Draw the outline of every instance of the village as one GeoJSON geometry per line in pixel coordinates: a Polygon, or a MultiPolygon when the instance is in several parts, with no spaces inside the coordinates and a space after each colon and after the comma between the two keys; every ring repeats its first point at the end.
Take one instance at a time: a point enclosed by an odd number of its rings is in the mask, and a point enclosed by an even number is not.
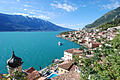
{"type": "MultiPolygon", "coordinates": [[[[43,69],[39,70],[40,71],[34,70],[36,69],[32,67],[28,68],[30,69],[22,70],[22,63],[23,65],[22,59],[16,56],[15,55],[14,50],[12,56],[7,62],[8,74],[4,74],[0,75],[0,79],[4,78],[8,80],[10,80],[10,76],[12,75],[13,76],[15,71],[18,71],[23,73],[27,76],[27,80],[80,80],[80,73],[82,73],[81,67],[84,66],[84,65],[81,60],[83,58],[92,58],[94,56],[95,52],[92,50],[96,50],[96,48],[102,49],[101,48],[102,44],[106,45],[107,46],[111,46],[111,44],[108,44],[105,42],[113,40],[116,35],[120,33],[118,31],[120,28],[120,26],[117,27],[109,28],[108,29],[103,31],[100,29],[96,29],[94,28],[89,30],[87,29],[75,31],[64,32],[60,34],[56,35],[57,37],[71,41],[76,43],[82,46],[79,48],[75,48],[69,49],[64,51],[64,56],[60,59],[56,59],[52,61],[52,64],[43,69]]],[[[104,56],[101,56],[101,58],[104,58],[104,56]]],[[[99,62],[102,64],[102,61],[99,62]]],[[[89,77],[88,80],[90,77],[89,75],[89,77]]],[[[84,75],[83,73],[82,75],[84,75]]]]}

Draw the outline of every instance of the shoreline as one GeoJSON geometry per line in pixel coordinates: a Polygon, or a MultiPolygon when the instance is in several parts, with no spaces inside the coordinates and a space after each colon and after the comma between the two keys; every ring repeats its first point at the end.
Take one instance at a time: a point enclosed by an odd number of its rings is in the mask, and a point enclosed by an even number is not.
{"type": "Polygon", "coordinates": [[[1,32],[64,32],[62,31],[0,31],[1,32]]]}
{"type": "Polygon", "coordinates": [[[69,41],[81,46],[84,46],[82,47],[87,48],[85,45],[77,43],[68,39],[61,37],[60,38],[60,34],[56,35],[56,37],[69,41]]]}
{"type": "MultiPolygon", "coordinates": [[[[79,45],[78,44],[75,44],[65,40],[65,39],[59,39],[58,37],[57,42],[55,42],[55,45],[57,45],[60,48],[58,45],[58,44],[57,44],[59,40],[65,43],[65,44],[67,43],[68,44],[72,45],[73,48],[75,46],[79,47],[79,45]]],[[[53,35],[55,40],[56,41],[56,34],[62,33],[58,31],[58,32],[43,32],[43,37],[45,33],[49,35],[50,34],[50,35],[53,35]],[[51,34],[50,33],[51,33],[51,34]],[[54,35],[53,34],[54,34],[54,35]]],[[[7,70],[5,66],[3,67],[1,66],[1,69],[3,69],[3,70],[0,70],[1,73],[3,74],[7,73],[7,70]],[[5,71],[4,71],[5,70],[5,71]]],[[[42,67],[42,70],[44,68],[51,64],[51,63],[49,63],[47,64],[47,61],[45,61],[45,62],[47,65],[46,65],[42,67]]],[[[5,32],[5,34],[10,34],[10,35],[17,34],[13,32],[13,34],[11,34],[9,32],[5,32]]],[[[59,51],[59,52],[62,52],[61,54],[63,54],[64,50],[63,48],[62,50],[60,49],[61,51],[59,51]]],[[[27,67],[24,67],[25,65],[23,67],[23,69],[26,69],[29,68],[30,66],[27,67]]],[[[22,34],[23,33],[23,36],[20,36],[20,37],[23,37],[24,36],[24,32],[22,32],[20,34],[22,34]]],[[[39,67],[37,67],[35,66],[35,69],[39,70],[39,67]]],[[[38,32],[38,36],[39,34],[42,34],[42,32],[38,32]]],[[[58,59],[61,59],[61,56],[60,57],[57,57],[58,59]]],[[[19,53],[23,53],[21,51],[18,51],[19,53]]],[[[50,57],[51,61],[53,60],[50,57]]],[[[34,32],[33,33],[35,36],[36,34],[34,34],[34,32]]],[[[4,32],[3,33],[1,33],[3,35],[4,32]]],[[[39,44],[39,43],[36,43],[36,44],[39,44]]],[[[67,45],[64,45],[66,47],[67,45]]],[[[28,32],[28,34],[30,33],[28,32]]],[[[22,50],[23,48],[21,48],[22,50]]],[[[27,49],[25,49],[26,51],[27,49]]],[[[30,52],[31,52],[31,49],[30,52]]],[[[56,58],[56,57],[53,57],[56,58]]],[[[30,34],[32,33],[32,32],[30,34]]],[[[9,40],[9,38],[8,39],[9,40]]],[[[26,42],[26,40],[25,41],[26,42]]],[[[47,59],[45,58],[45,59],[47,59]]],[[[18,32],[19,33],[19,32],[18,32]]],[[[36,32],[37,33],[37,32],[36,32]]],[[[30,36],[31,37],[31,36],[30,36]]],[[[48,37],[49,38],[49,37],[48,37]]],[[[31,38],[30,39],[31,39],[31,38]]],[[[37,38],[36,38],[37,39],[37,38]]],[[[40,39],[41,40],[41,39],[40,39]]],[[[43,39],[42,39],[43,40],[43,39]]],[[[35,40],[36,41],[36,40],[35,40]]],[[[13,43],[12,43],[13,44],[13,43]]],[[[46,46],[47,46],[47,45],[46,46]]],[[[69,48],[68,49],[69,49],[69,48]]],[[[66,49],[65,49],[66,50],[66,49]]],[[[46,52],[46,51],[45,51],[46,52]]],[[[53,51],[52,51],[53,52],[53,51]]],[[[57,51],[58,52],[58,51],[57,51]]],[[[54,52],[55,53],[55,52],[54,52]]],[[[10,54],[11,55],[11,54],[10,54]]],[[[19,55],[19,54],[18,54],[19,55]]],[[[63,57],[63,56],[62,56],[63,57]]],[[[27,62],[26,62],[27,63],[27,62]]],[[[41,64],[40,64],[41,65],[41,64]]],[[[34,67],[34,66],[33,67],[34,67]]]]}

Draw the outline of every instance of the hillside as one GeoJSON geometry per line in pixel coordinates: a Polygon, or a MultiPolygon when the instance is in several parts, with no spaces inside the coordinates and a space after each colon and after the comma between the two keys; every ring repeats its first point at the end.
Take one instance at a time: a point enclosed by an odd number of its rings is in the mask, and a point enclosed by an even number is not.
{"type": "Polygon", "coordinates": [[[38,18],[27,17],[26,15],[26,17],[21,15],[9,15],[0,13],[0,31],[64,31],[65,30],[66,31],[71,29],[61,27],[54,24],[48,21],[43,20],[38,18]]]}
{"type": "Polygon", "coordinates": [[[118,7],[118,8],[111,11],[107,13],[101,17],[91,24],[86,25],[85,28],[90,28],[97,27],[109,22],[113,21],[118,18],[120,18],[120,7],[118,7]]]}
{"type": "Polygon", "coordinates": [[[101,30],[107,30],[108,28],[120,26],[120,18],[116,18],[115,20],[111,21],[99,26],[98,28],[97,26],[98,29],[101,28],[101,30]]]}

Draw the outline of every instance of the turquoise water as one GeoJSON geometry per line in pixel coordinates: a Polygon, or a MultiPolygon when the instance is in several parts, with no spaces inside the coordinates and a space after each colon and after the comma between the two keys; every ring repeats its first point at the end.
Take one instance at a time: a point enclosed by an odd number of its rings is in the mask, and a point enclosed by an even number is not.
{"type": "Polygon", "coordinates": [[[57,74],[53,74],[49,77],[48,78],[48,79],[58,76],[57,74]]]}
{"type": "Polygon", "coordinates": [[[7,59],[9,59],[10,58],[12,54],[12,50],[16,51],[15,52],[15,55],[21,57],[24,63],[23,64],[23,69],[26,69],[30,67],[34,67],[35,69],[39,70],[39,66],[41,66],[43,68],[50,64],[51,64],[52,60],[53,59],[57,58],[61,58],[63,56],[64,50],[72,48],[77,48],[80,46],[72,42],[62,39],[56,37],[56,33],[57,34],[61,32],[0,32],[0,73],[5,73],[7,72],[6,63],[7,59]],[[58,43],[59,41],[63,43],[63,46],[58,46],[58,43]]]}

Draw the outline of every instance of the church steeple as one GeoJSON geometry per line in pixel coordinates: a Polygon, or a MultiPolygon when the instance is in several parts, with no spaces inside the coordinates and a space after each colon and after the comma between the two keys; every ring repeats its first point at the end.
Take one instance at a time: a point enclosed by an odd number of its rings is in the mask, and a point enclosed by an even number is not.
{"type": "Polygon", "coordinates": [[[15,57],[14,50],[12,53],[12,57],[15,57]]]}
{"type": "Polygon", "coordinates": [[[16,56],[15,55],[14,51],[13,50],[12,56],[9,60],[8,58],[7,64],[9,67],[14,68],[18,67],[18,66],[22,65],[23,61],[22,63],[22,59],[16,56]]]}
{"type": "Polygon", "coordinates": [[[16,56],[15,55],[14,51],[13,50],[11,58],[7,60],[7,66],[8,72],[10,75],[14,75],[14,72],[17,71],[22,72],[22,63],[23,65],[22,59],[16,56]]]}

